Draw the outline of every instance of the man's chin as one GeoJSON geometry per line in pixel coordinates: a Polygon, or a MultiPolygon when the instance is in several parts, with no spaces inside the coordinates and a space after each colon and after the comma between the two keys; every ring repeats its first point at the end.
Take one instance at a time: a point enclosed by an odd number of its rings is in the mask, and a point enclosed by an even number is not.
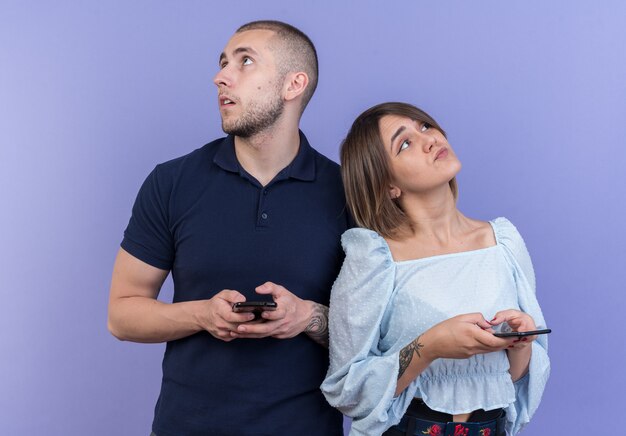
{"type": "Polygon", "coordinates": [[[242,138],[248,138],[250,137],[255,133],[248,130],[222,124],[222,129],[226,134],[236,136],[242,138]]]}

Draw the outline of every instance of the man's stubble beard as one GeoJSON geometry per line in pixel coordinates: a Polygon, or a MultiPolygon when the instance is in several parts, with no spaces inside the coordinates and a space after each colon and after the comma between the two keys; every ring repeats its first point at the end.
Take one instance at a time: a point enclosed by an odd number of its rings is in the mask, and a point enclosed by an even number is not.
{"type": "Polygon", "coordinates": [[[283,113],[284,109],[284,103],[278,91],[271,95],[271,100],[267,101],[257,101],[251,102],[245,112],[238,118],[227,124],[222,117],[222,128],[225,133],[237,136],[243,138],[249,138],[273,126],[283,113]]]}

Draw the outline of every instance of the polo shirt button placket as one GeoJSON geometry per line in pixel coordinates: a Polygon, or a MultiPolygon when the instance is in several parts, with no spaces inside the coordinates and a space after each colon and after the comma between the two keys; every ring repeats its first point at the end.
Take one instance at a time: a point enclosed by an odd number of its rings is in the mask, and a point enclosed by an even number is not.
{"type": "Polygon", "coordinates": [[[258,228],[264,228],[268,226],[269,220],[269,215],[267,210],[265,209],[266,205],[265,203],[268,197],[269,189],[263,187],[260,192],[258,208],[257,223],[258,228]]]}

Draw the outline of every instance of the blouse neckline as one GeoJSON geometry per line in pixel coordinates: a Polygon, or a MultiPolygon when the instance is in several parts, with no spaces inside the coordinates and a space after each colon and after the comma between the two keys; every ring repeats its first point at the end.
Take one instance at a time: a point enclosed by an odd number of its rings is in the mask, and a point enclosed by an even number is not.
{"type": "Polygon", "coordinates": [[[488,222],[491,226],[494,233],[494,237],[496,241],[496,244],[491,246],[470,250],[447,253],[424,257],[414,259],[410,259],[398,261],[394,259],[388,244],[386,240],[381,237],[393,263],[399,266],[400,265],[424,262],[426,261],[471,255],[489,251],[498,248],[501,244],[494,220],[489,220],[488,222]]]}

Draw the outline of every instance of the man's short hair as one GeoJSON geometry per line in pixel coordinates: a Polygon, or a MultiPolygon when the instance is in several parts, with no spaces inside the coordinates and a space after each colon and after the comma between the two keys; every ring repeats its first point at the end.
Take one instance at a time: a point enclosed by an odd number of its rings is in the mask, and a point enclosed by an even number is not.
{"type": "Polygon", "coordinates": [[[302,112],[310,100],[317,86],[318,80],[318,58],[314,45],[308,36],[295,27],[283,22],[271,20],[261,20],[247,23],[238,28],[236,33],[252,30],[269,30],[275,32],[280,47],[270,47],[276,54],[276,61],[279,72],[283,77],[290,72],[303,71],[308,75],[309,83],[303,94],[302,106],[301,110],[302,112]]]}

